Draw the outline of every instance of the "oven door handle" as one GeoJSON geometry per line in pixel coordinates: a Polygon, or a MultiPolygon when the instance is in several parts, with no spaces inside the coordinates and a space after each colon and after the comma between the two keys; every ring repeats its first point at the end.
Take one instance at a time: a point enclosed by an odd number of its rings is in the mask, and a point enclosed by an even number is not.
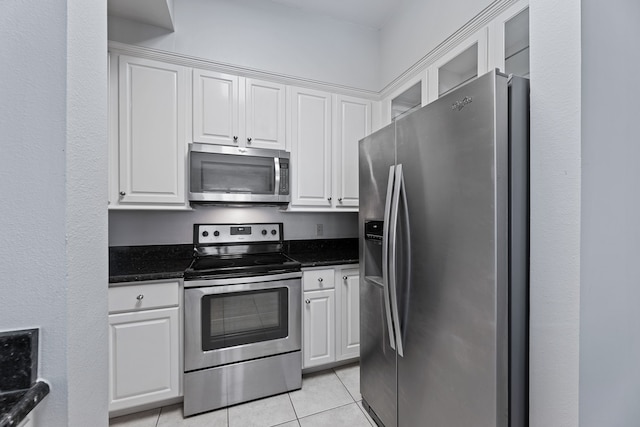
{"type": "Polygon", "coordinates": [[[291,279],[298,279],[302,277],[302,272],[290,272],[288,273],[245,277],[212,279],[189,280],[185,280],[184,285],[185,288],[198,288],[218,286],[247,284],[256,283],[264,283],[266,284],[270,282],[291,279]]]}

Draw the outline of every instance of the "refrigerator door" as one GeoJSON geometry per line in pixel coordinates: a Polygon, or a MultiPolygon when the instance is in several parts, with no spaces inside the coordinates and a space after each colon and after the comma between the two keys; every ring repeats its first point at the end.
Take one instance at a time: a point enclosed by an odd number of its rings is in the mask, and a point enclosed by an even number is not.
{"type": "MultiPolygon", "coordinates": [[[[397,164],[402,165],[407,203],[400,208],[399,218],[408,217],[406,225],[399,221],[398,245],[409,249],[398,253],[394,262],[407,266],[408,277],[398,278],[397,296],[404,355],[398,358],[398,426],[403,427],[426,425],[430,427],[494,427],[508,425],[507,278],[508,193],[507,122],[507,78],[492,71],[397,122],[397,164]]],[[[406,269],[396,268],[400,274],[406,269]]]]}
{"type": "Polygon", "coordinates": [[[359,220],[360,257],[360,387],[365,407],[369,406],[379,420],[387,427],[397,427],[397,400],[396,355],[392,324],[388,321],[391,317],[388,284],[382,279],[387,268],[384,259],[388,251],[388,242],[386,236],[383,240],[365,239],[365,224],[369,221],[384,221],[389,214],[390,198],[388,193],[389,185],[393,186],[395,154],[395,125],[392,124],[361,140],[359,148],[359,189],[360,193],[359,220]]]}

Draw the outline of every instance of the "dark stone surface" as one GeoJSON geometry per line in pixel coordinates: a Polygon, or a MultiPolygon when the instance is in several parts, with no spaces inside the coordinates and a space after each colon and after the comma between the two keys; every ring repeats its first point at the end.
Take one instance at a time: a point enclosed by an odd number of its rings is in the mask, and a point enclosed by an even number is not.
{"type": "Polygon", "coordinates": [[[18,425],[49,392],[49,385],[42,381],[36,381],[38,362],[38,329],[23,330],[4,332],[0,333],[0,427],[12,427],[18,425]]]}
{"type": "Polygon", "coordinates": [[[4,393],[0,393],[0,427],[13,427],[18,425],[37,405],[49,392],[49,385],[43,381],[37,381],[27,389],[4,393]]]}
{"type": "MultiPolygon", "coordinates": [[[[184,271],[191,262],[193,254],[193,245],[185,244],[181,245],[125,246],[109,247],[109,282],[113,283],[180,278],[184,277],[184,271]]],[[[343,238],[341,239],[329,239],[297,240],[285,241],[285,251],[289,257],[301,263],[303,267],[326,266],[346,264],[358,264],[358,238],[343,238]]]]}
{"type": "Polygon", "coordinates": [[[292,240],[287,242],[287,255],[293,259],[301,263],[303,267],[328,266],[346,264],[357,264],[359,261],[358,238],[340,238],[338,239],[292,240]]]}
{"type": "Polygon", "coordinates": [[[182,278],[185,270],[191,262],[193,253],[193,245],[184,244],[182,245],[160,245],[138,246],[118,246],[109,248],[109,283],[115,283],[137,281],[182,278]]]}
{"type": "Polygon", "coordinates": [[[0,393],[29,388],[35,381],[37,377],[38,337],[38,330],[35,329],[4,332],[0,333],[0,393]]]}

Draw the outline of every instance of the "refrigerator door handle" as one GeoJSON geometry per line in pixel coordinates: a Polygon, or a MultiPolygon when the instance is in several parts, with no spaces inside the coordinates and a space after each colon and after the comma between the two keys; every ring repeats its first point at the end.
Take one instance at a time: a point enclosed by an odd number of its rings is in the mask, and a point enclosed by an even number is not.
{"type": "Polygon", "coordinates": [[[389,266],[389,290],[391,301],[391,309],[395,334],[398,355],[403,357],[403,349],[402,336],[400,327],[397,292],[397,265],[398,215],[400,200],[400,194],[402,190],[403,177],[402,164],[396,166],[393,195],[393,200],[391,208],[391,216],[389,228],[390,243],[389,266]]]}
{"type": "Polygon", "coordinates": [[[394,351],[396,348],[392,318],[389,286],[389,244],[390,240],[389,235],[390,225],[389,221],[390,217],[392,202],[394,185],[395,171],[395,166],[391,166],[390,165],[385,204],[383,227],[382,270],[382,280],[384,296],[384,301],[390,346],[394,351]]]}

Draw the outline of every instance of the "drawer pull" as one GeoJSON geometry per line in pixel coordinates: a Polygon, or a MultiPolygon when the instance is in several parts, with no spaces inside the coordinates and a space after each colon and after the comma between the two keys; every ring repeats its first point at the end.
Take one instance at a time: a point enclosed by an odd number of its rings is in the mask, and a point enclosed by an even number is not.
{"type": "Polygon", "coordinates": [[[343,276],[343,280],[347,281],[346,280],[349,278],[347,276],[343,276]]]}
{"type": "Polygon", "coordinates": [[[319,277],[321,278],[318,278],[318,280],[321,284],[323,282],[323,278],[319,277]]]}
{"type": "Polygon", "coordinates": [[[144,295],[142,294],[139,295],[135,298],[139,301],[141,301],[144,297],[144,295]]]}
{"type": "Polygon", "coordinates": [[[311,300],[310,302],[310,299],[306,299],[305,302],[306,304],[310,304],[311,300]]]}

